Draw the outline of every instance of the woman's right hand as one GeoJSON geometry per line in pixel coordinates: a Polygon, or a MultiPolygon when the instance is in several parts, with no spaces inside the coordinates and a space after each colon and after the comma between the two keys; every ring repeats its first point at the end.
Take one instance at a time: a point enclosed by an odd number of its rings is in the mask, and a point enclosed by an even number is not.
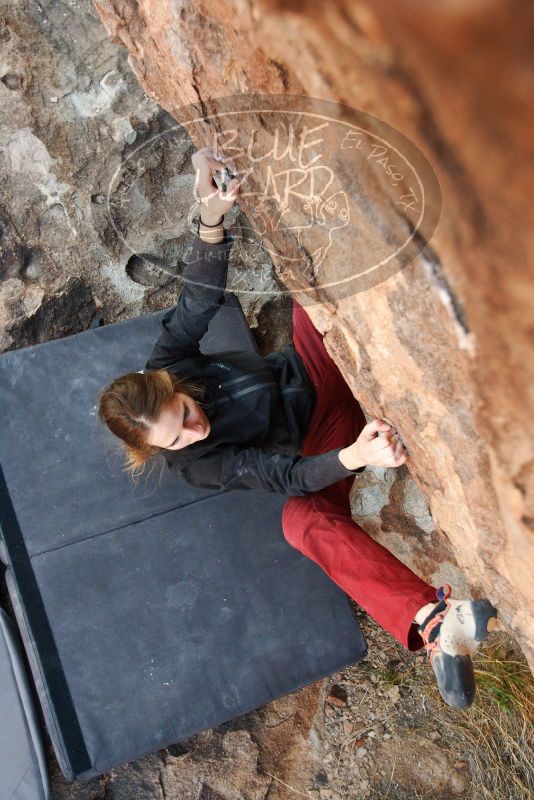
{"type": "Polygon", "coordinates": [[[353,470],[363,466],[397,467],[405,463],[408,456],[406,448],[395,428],[381,417],[371,421],[363,428],[355,443],[339,451],[339,459],[347,469],[353,470]]]}
{"type": "Polygon", "coordinates": [[[232,208],[236,201],[241,187],[236,177],[230,181],[226,192],[219,190],[213,178],[213,170],[220,170],[224,167],[224,163],[215,150],[209,146],[198,150],[194,153],[191,160],[195,171],[195,179],[194,192],[197,199],[200,203],[200,213],[202,221],[209,225],[217,222],[232,208]]]}

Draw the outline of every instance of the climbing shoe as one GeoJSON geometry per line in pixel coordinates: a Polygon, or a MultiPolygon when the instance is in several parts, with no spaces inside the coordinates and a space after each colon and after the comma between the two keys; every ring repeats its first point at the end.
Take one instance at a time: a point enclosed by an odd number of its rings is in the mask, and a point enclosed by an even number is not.
{"type": "Polygon", "coordinates": [[[476,688],[473,666],[471,658],[480,643],[495,626],[497,611],[488,600],[450,600],[451,588],[447,583],[436,589],[437,603],[429,603],[420,610],[416,616],[416,621],[437,680],[439,691],[444,701],[453,707],[463,709],[471,706],[475,698],[476,688]]]}

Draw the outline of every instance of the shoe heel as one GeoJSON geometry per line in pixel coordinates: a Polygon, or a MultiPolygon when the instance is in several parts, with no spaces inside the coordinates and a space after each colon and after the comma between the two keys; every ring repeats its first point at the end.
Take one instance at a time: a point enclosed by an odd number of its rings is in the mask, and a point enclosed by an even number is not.
{"type": "Polygon", "coordinates": [[[474,637],[477,642],[480,642],[487,638],[489,632],[498,629],[496,626],[500,624],[497,618],[497,611],[493,605],[487,600],[476,600],[471,602],[472,611],[475,622],[475,632],[474,637]]]}

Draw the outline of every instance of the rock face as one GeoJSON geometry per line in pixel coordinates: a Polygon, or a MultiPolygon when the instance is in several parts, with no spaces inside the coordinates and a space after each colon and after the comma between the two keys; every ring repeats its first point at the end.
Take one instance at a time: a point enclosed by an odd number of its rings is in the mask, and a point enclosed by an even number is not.
{"type": "MultiPolygon", "coordinates": [[[[192,238],[187,223],[194,178],[190,157],[195,148],[187,134],[177,138],[175,121],[143,92],[128,64],[126,51],[111,42],[89,0],[66,3],[44,2],[24,9],[11,3],[0,3],[0,303],[0,351],[44,341],[86,329],[93,318],[101,318],[107,323],[170,306],[175,302],[185,250],[192,238]],[[110,202],[108,194],[111,185],[115,190],[110,202]]],[[[255,285],[264,291],[277,290],[270,260],[262,251],[246,255],[255,268],[238,284],[252,325],[263,306],[263,296],[251,292],[255,285]]]]}
{"type": "MultiPolygon", "coordinates": [[[[354,392],[371,416],[387,415],[396,424],[410,452],[409,469],[429,502],[438,537],[450,546],[474,594],[488,596],[531,657],[534,631],[528,608],[532,601],[533,441],[527,394],[533,369],[528,347],[532,340],[531,293],[526,257],[532,245],[532,207],[525,177],[532,176],[532,65],[530,51],[534,22],[534,10],[519,1],[489,0],[474,3],[356,2],[337,0],[322,7],[313,2],[168,0],[94,0],[111,39],[129,50],[129,62],[146,92],[180,122],[187,122],[195,145],[212,143],[223,98],[259,93],[324,98],[366,112],[400,130],[427,157],[439,181],[444,202],[436,231],[418,232],[420,248],[411,261],[379,283],[340,298],[316,283],[318,250],[310,250],[309,273],[283,270],[288,253],[298,252],[299,241],[288,229],[299,213],[290,205],[284,230],[272,226],[270,239],[278,272],[291,291],[313,287],[309,313],[354,392]],[[202,113],[195,123],[193,108],[202,113]]],[[[394,188],[363,167],[358,174],[360,204],[384,239],[400,227],[394,188]]],[[[338,239],[338,257],[355,252],[361,259],[376,257],[379,238],[355,238],[354,229],[338,239]]],[[[241,143],[255,127],[271,141],[275,123],[270,115],[240,118],[237,134],[241,143]]],[[[258,201],[244,195],[239,203],[257,232],[262,229],[258,201]]],[[[416,557],[414,566],[429,579],[440,565],[416,557]]]]}

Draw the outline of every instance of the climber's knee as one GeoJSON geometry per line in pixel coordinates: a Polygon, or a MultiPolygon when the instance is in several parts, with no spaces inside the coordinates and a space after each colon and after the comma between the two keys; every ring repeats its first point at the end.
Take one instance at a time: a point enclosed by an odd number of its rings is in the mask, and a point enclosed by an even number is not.
{"type": "Polygon", "coordinates": [[[285,538],[292,547],[300,550],[304,534],[309,521],[310,510],[312,506],[308,497],[304,496],[294,496],[287,499],[282,512],[282,527],[285,538]]]}

